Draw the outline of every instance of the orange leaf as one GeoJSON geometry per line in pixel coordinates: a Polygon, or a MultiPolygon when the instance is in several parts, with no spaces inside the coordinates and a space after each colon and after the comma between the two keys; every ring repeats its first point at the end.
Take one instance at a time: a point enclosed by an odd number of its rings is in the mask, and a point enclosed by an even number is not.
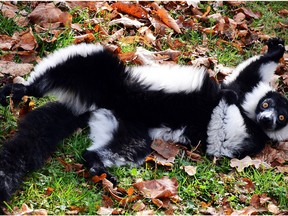
{"type": "Polygon", "coordinates": [[[45,192],[46,195],[49,196],[51,195],[54,190],[53,188],[49,187],[48,187],[45,192]]]}
{"type": "Polygon", "coordinates": [[[104,173],[99,176],[96,175],[92,177],[92,181],[95,183],[99,182],[106,178],[108,176],[106,175],[108,174],[104,173]]]}
{"type": "Polygon", "coordinates": [[[177,23],[176,22],[169,14],[165,9],[161,8],[154,2],[154,3],[150,4],[156,9],[156,13],[163,22],[164,23],[170,28],[172,28],[175,32],[180,33],[182,33],[177,23]]]}
{"type": "Polygon", "coordinates": [[[123,12],[133,16],[137,18],[145,18],[147,17],[147,13],[145,9],[143,9],[141,5],[132,3],[117,2],[113,4],[112,3],[112,8],[115,9],[116,9],[120,12],[123,12]]]}
{"type": "Polygon", "coordinates": [[[130,187],[129,189],[128,187],[127,194],[129,196],[131,196],[134,192],[134,188],[130,187]]]}

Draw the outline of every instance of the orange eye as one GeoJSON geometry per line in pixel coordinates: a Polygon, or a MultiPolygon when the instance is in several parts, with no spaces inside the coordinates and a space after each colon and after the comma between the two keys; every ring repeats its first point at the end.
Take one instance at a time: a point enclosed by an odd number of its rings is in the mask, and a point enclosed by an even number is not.
{"type": "Polygon", "coordinates": [[[285,120],[285,116],[283,115],[279,115],[279,117],[278,117],[280,121],[284,121],[285,120]]]}
{"type": "Polygon", "coordinates": [[[264,102],[262,105],[263,108],[266,109],[270,106],[269,105],[267,102],[264,102]]]}

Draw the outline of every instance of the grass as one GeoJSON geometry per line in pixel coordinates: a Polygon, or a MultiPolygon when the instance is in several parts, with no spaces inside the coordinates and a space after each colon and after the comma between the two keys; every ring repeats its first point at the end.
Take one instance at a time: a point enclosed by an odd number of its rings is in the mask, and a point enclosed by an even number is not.
{"type": "MultiPolygon", "coordinates": [[[[155,167],[150,164],[145,164],[139,167],[132,167],[126,166],[111,168],[110,171],[119,179],[119,186],[128,189],[138,179],[148,180],[160,178],[164,176],[176,177],[179,183],[178,192],[182,200],[180,204],[176,204],[175,214],[201,214],[200,210],[203,205],[208,205],[219,209],[227,199],[233,209],[241,209],[248,205],[253,194],[266,194],[277,201],[278,206],[282,209],[288,209],[288,203],[287,199],[288,187],[284,179],[284,174],[277,172],[273,169],[265,170],[258,170],[254,168],[248,168],[240,173],[229,167],[229,159],[223,159],[214,164],[205,156],[202,161],[196,162],[192,161],[181,153],[176,159],[174,166],[171,170],[161,167],[155,167]],[[197,173],[193,176],[189,176],[180,168],[185,165],[197,166],[197,173]],[[253,182],[254,190],[250,191],[241,189],[244,183],[240,178],[248,178],[253,182]],[[244,202],[239,197],[244,194],[247,198],[244,202]]],[[[24,203],[35,209],[43,208],[48,210],[48,214],[66,214],[76,207],[81,209],[80,214],[96,214],[98,209],[102,204],[102,196],[105,192],[101,186],[79,175],[74,171],[66,172],[64,167],[57,158],[61,158],[70,164],[82,163],[82,152],[89,146],[90,142],[87,135],[89,129],[85,129],[64,140],[59,146],[58,150],[51,157],[43,168],[36,172],[31,173],[26,177],[22,187],[5,206],[12,211],[14,207],[20,207],[24,203]],[[52,189],[52,194],[48,191],[52,189]]],[[[275,28],[278,22],[285,23],[285,19],[277,15],[279,10],[287,7],[288,2],[247,2],[247,6],[254,11],[260,11],[263,16],[258,20],[253,20],[249,25],[254,28],[263,27],[263,32],[272,36],[276,35],[285,38],[288,42],[288,36],[284,29],[275,28]]],[[[228,66],[234,66],[246,59],[258,53],[263,45],[258,42],[246,48],[242,55],[234,46],[223,44],[223,50],[215,44],[219,38],[217,35],[208,35],[208,47],[207,56],[217,57],[218,62],[228,66]]],[[[54,43],[44,42],[37,38],[39,46],[37,50],[41,57],[58,48],[64,47],[72,43],[75,35],[74,30],[67,29],[62,32],[54,43]]],[[[16,119],[7,108],[0,107],[1,126],[0,131],[0,143],[16,128],[16,119]]],[[[174,36],[187,45],[178,49],[182,51],[191,51],[195,45],[202,45],[203,34],[196,31],[191,30],[179,35],[174,36]]],[[[12,19],[7,19],[0,14],[0,34],[12,35],[16,31],[23,30],[16,25],[12,19]]],[[[89,14],[87,10],[75,10],[68,11],[73,15],[73,23],[83,23],[88,18],[93,18],[94,14],[89,14]]],[[[157,214],[164,214],[164,209],[159,209],[148,199],[142,200],[149,208],[154,209],[157,214]]],[[[139,44],[134,43],[122,45],[122,52],[133,52],[139,44]]],[[[226,4],[217,11],[232,17],[231,9],[226,4]]],[[[52,98],[45,98],[43,99],[34,99],[37,108],[52,98]]],[[[166,43],[167,38],[163,37],[160,42],[164,50],[170,47],[166,43]]],[[[215,24],[215,20],[209,20],[204,27],[210,27],[215,24]]],[[[188,56],[181,56],[179,62],[184,64],[188,56]]],[[[23,4],[23,9],[29,11],[29,4],[23,4]]],[[[199,6],[205,11],[208,3],[199,6]]],[[[49,37],[49,31],[40,36],[49,37]]],[[[114,207],[121,207],[115,200],[114,207]]],[[[125,213],[130,214],[136,213],[130,210],[125,213]]],[[[178,14],[172,12],[176,20],[178,14]]],[[[88,29],[93,27],[88,25],[88,29]]],[[[100,39],[95,35],[98,41],[100,39]]],[[[167,35],[170,33],[168,29],[167,35]]]]}

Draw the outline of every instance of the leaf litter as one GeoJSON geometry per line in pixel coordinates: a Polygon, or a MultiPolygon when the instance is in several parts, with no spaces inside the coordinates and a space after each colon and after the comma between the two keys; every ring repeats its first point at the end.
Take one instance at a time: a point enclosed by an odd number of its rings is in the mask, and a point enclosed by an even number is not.
{"type": "MultiPolygon", "coordinates": [[[[32,63],[39,61],[39,45],[36,38],[47,44],[52,44],[58,40],[60,35],[68,28],[74,31],[73,43],[90,42],[94,43],[100,38],[102,43],[118,54],[123,61],[133,64],[176,64],[181,56],[189,58],[188,64],[201,65],[207,68],[210,75],[218,80],[231,73],[232,69],[224,66],[208,56],[207,35],[213,35],[218,37],[217,45],[220,49],[227,45],[235,47],[239,54],[243,53],[243,48],[248,47],[260,39],[266,41],[271,37],[262,33],[261,28],[253,29],[248,26],[251,20],[261,19],[262,14],[251,10],[245,6],[245,2],[212,2],[204,8],[199,7],[200,1],[170,2],[79,2],[62,2],[57,4],[46,2],[37,2],[25,3],[32,8],[31,13],[19,9],[15,4],[8,2],[0,2],[0,10],[2,15],[13,20],[20,27],[26,27],[27,30],[15,31],[12,36],[1,33],[0,38],[0,46],[1,50],[0,61],[0,76],[6,79],[7,75],[12,77],[23,76],[29,73],[33,67],[32,63]],[[203,36],[202,46],[191,47],[192,51],[186,52],[181,50],[185,43],[174,36],[184,34],[191,30],[201,32],[203,36]],[[98,13],[101,17],[89,18],[79,23],[72,21],[80,10],[87,9],[89,13],[98,13]],[[233,16],[229,17],[212,11],[225,4],[230,6],[233,16]],[[136,42],[137,46],[134,52],[122,52],[122,47],[131,43],[136,42]],[[208,19],[215,19],[214,25],[207,27],[208,19]],[[170,49],[163,49],[163,38],[167,43],[170,49]],[[15,56],[19,56],[21,62],[13,63],[15,56]],[[171,10],[179,13],[176,18],[170,14],[171,10]],[[74,14],[68,13],[67,10],[75,10],[74,14]],[[34,27],[27,27],[31,23],[34,27]]],[[[148,208],[147,202],[142,199],[147,197],[158,208],[165,208],[169,214],[175,212],[171,204],[181,200],[177,194],[179,185],[176,179],[165,177],[161,179],[135,182],[129,189],[114,188],[112,183],[107,180],[105,175],[92,177],[92,183],[101,183],[106,194],[103,194],[103,207],[99,207],[97,214],[124,214],[128,206],[140,215],[156,213],[148,208]],[[115,200],[120,204],[120,208],[115,208],[115,200]]],[[[282,142],[275,145],[267,145],[261,153],[252,158],[247,157],[241,160],[235,159],[230,160],[230,166],[240,172],[253,166],[257,169],[267,169],[272,167],[278,172],[287,174],[288,148],[288,142],[282,142]]],[[[170,169],[174,166],[175,157],[179,157],[179,152],[192,161],[201,163],[202,154],[197,151],[190,151],[172,143],[155,140],[151,147],[156,151],[145,160],[170,169]]],[[[240,210],[234,210],[225,199],[222,204],[225,208],[221,210],[205,204],[203,211],[211,214],[224,213],[234,215],[242,214],[247,215],[264,212],[269,212],[275,214],[281,213],[274,199],[262,194],[254,194],[249,205],[240,210]]],[[[74,172],[88,179],[89,174],[83,168],[81,164],[68,163],[62,158],[57,158],[67,172],[74,172]]],[[[281,92],[287,90],[288,76],[287,55],[286,53],[278,72],[280,78],[284,81],[278,87],[281,92]]],[[[254,183],[248,178],[241,178],[235,189],[244,193],[254,193],[254,183]]],[[[190,178],[197,174],[197,166],[191,165],[182,166],[183,171],[190,178]]],[[[32,213],[38,214],[38,210],[33,210],[24,205],[17,213],[25,215],[32,213]]],[[[76,214],[84,210],[79,207],[71,207],[69,214],[76,214]]],[[[287,16],[287,10],[283,9],[278,12],[282,16],[287,16]]],[[[53,193],[53,188],[48,187],[45,193],[49,195],[53,193]]],[[[278,28],[287,28],[286,23],[279,23],[278,28]]],[[[48,214],[44,211],[40,210],[39,214],[48,214]]],[[[28,104],[28,112],[30,108],[28,104]]]]}

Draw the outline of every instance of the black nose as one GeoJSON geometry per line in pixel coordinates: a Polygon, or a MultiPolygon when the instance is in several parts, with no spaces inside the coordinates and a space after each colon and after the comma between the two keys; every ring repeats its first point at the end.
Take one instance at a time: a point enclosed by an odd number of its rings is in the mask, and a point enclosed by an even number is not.
{"type": "Polygon", "coordinates": [[[273,127],[273,118],[271,117],[263,116],[263,117],[259,119],[259,124],[265,129],[272,129],[273,127]]]}

